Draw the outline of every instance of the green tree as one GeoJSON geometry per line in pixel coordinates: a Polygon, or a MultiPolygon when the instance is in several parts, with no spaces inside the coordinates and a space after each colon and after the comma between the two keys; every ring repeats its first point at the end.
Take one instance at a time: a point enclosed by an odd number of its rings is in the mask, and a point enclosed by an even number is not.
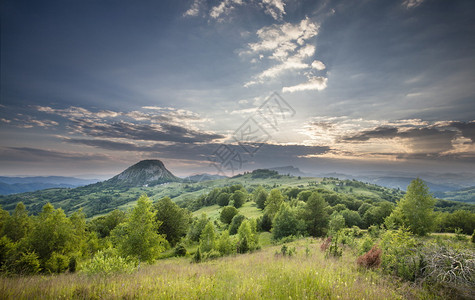
{"type": "Polygon", "coordinates": [[[221,192],[217,198],[217,203],[218,205],[224,207],[222,206],[227,206],[229,203],[231,194],[225,192],[221,192]]]}
{"type": "Polygon", "coordinates": [[[46,269],[48,261],[54,253],[61,255],[70,255],[72,252],[77,251],[77,240],[73,224],[71,222],[66,216],[61,208],[56,209],[48,202],[43,208],[42,212],[35,218],[33,226],[27,237],[28,248],[37,254],[42,268],[54,272],[55,270],[46,269]]]}
{"type": "Polygon", "coordinates": [[[185,236],[188,231],[190,225],[191,217],[191,213],[187,209],[181,208],[168,197],[164,197],[154,204],[154,208],[156,212],[156,220],[161,224],[158,230],[158,234],[164,234],[167,240],[171,245],[171,246],[175,246],[183,236],[185,236]]]}
{"type": "Polygon", "coordinates": [[[234,247],[233,243],[230,238],[229,234],[230,233],[226,230],[222,232],[217,242],[217,249],[221,254],[222,255],[228,255],[233,253],[234,247]]]}
{"type": "Polygon", "coordinates": [[[160,224],[156,220],[156,215],[151,202],[147,196],[143,195],[138,200],[136,205],[130,213],[128,220],[124,223],[121,224],[112,231],[112,236],[114,241],[118,248],[120,254],[125,257],[129,256],[134,257],[141,261],[153,262],[165,248],[166,241],[165,238],[157,233],[160,224]]]}
{"type": "Polygon", "coordinates": [[[272,189],[269,195],[265,204],[265,208],[264,212],[268,214],[271,219],[273,219],[276,214],[279,210],[281,205],[283,202],[283,197],[279,189],[272,189]]]}
{"type": "Polygon", "coordinates": [[[411,182],[407,189],[407,192],[402,199],[398,201],[397,206],[391,215],[388,217],[387,222],[388,226],[401,224],[409,228],[412,233],[419,235],[425,235],[433,230],[435,218],[434,212],[435,200],[429,192],[429,189],[421,179],[417,178],[411,182]]]}
{"type": "Polygon", "coordinates": [[[216,231],[214,226],[212,222],[210,220],[206,225],[201,235],[200,240],[200,247],[201,253],[205,253],[216,249],[216,231]]]}
{"type": "Polygon", "coordinates": [[[256,231],[256,224],[255,220],[244,220],[239,227],[238,232],[238,245],[237,245],[239,253],[244,253],[255,250],[259,247],[258,235],[256,231]]]}
{"type": "Polygon", "coordinates": [[[344,217],[346,226],[349,227],[357,226],[360,227],[362,222],[362,220],[358,212],[347,209],[340,212],[343,217],[344,217]]]}
{"type": "Polygon", "coordinates": [[[19,202],[16,207],[11,217],[7,217],[4,224],[4,229],[5,234],[11,241],[16,242],[25,237],[31,228],[32,224],[32,220],[28,215],[25,205],[21,202],[19,202]]]}
{"type": "Polygon", "coordinates": [[[232,194],[231,199],[233,202],[234,207],[239,208],[245,203],[247,195],[241,190],[237,190],[232,194]]]}
{"type": "Polygon", "coordinates": [[[255,190],[254,195],[254,200],[258,208],[263,210],[265,207],[265,205],[268,195],[267,191],[261,186],[260,186],[255,190]]]}
{"type": "Polygon", "coordinates": [[[236,234],[241,224],[245,219],[245,216],[240,214],[238,214],[234,216],[229,227],[229,234],[232,235],[236,234]]]}
{"type": "Polygon", "coordinates": [[[328,204],[318,192],[313,192],[308,198],[304,209],[302,213],[303,217],[302,218],[306,224],[307,232],[312,236],[321,236],[325,235],[328,227],[329,217],[327,211],[328,204]]]}
{"type": "Polygon", "coordinates": [[[282,238],[287,236],[296,235],[300,233],[300,231],[304,225],[297,217],[297,215],[293,209],[286,203],[282,203],[280,208],[274,218],[273,223],[273,227],[272,232],[274,240],[278,240],[282,238]]]}
{"type": "Polygon", "coordinates": [[[200,217],[195,219],[191,225],[188,232],[188,238],[192,241],[198,242],[200,238],[202,232],[209,220],[208,219],[207,215],[203,212],[200,217]]]}
{"type": "Polygon", "coordinates": [[[329,227],[330,234],[336,234],[339,230],[344,228],[345,226],[345,220],[343,216],[339,213],[337,212],[335,212],[330,216],[329,227]]]}
{"type": "Polygon", "coordinates": [[[234,216],[238,214],[238,210],[233,206],[227,206],[223,208],[220,214],[220,220],[225,224],[230,224],[234,216]]]}
{"type": "Polygon", "coordinates": [[[102,239],[110,235],[110,233],[115,227],[121,223],[126,221],[127,217],[125,212],[117,209],[104,216],[98,217],[89,222],[88,226],[89,230],[97,232],[102,239]]]}

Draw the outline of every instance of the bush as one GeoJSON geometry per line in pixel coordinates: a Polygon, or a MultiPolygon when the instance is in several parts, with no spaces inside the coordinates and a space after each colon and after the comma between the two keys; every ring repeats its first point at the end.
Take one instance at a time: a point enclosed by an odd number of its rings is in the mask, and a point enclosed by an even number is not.
{"type": "Polygon", "coordinates": [[[64,255],[60,254],[56,252],[53,252],[50,258],[45,264],[45,269],[51,273],[58,273],[58,274],[65,271],[68,267],[70,258],[64,255]]]}
{"type": "Polygon", "coordinates": [[[234,216],[238,214],[238,210],[233,206],[227,206],[223,208],[220,214],[220,220],[225,224],[230,224],[234,216]]]}
{"type": "Polygon", "coordinates": [[[201,251],[199,246],[198,249],[196,251],[194,256],[193,257],[192,262],[197,263],[201,262],[202,258],[202,256],[201,251]]]}
{"type": "Polygon", "coordinates": [[[205,253],[202,258],[204,260],[210,260],[215,259],[221,257],[221,256],[220,252],[219,252],[215,250],[211,250],[211,251],[205,253]]]}
{"type": "Polygon", "coordinates": [[[423,264],[423,259],[420,247],[411,233],[406,228],[401,228],[396,231],[387,231],[383,236],[381,245],[382,251],[382,268],[387,273],[398,276],[406,280],[412,281],[421,276],[423,264]]]}
{"type": "Polygon", "coordinates": [[[180,243],[180,244],[177,245],[174,250],[174,255],[179,257],[186,256],[187,252],[187,250],[184,245],[180,243]]]}
{"type": "Polygon", "coordinates": [[[229,229],[229,234],[232,235],[236,234],[241,224],[245,218],[245,216],[240,214],[236,215],[235,215],[232,220],[229,229]]]}
{"type": "Polygon", "coordinates": [[[40,267],[40,263],[37,254],[33,252],[30,252],[26,253],[21,253],[20,257],[15,261],[14,262],[10,270],[17,274],[27,275],[31,275],[36,274],[41,270],[40,267]]]}
{"type": "Polygon", "coordinates": [[[378,268],[381,264],[381,253],[382,253],[381,249],[379,249],[377,245],[374,245],[368,252],[361,256],[357,258],[357,265],[361,267],[368,268],[378,268]]]}
{"type": "Polygon", "coordinates": [[[324,240],[320,247],[320,249],[322,252],[326,252],[332,240],[332,237],[328,237],[328,238],[324,240]]]}
{"type": "Polygon", "coordinates": [[[138,265],[137,261],[129,258],[125,258],[118,255],[114,249],[108,249],[103,251],[98,251],[93,257],[93,258],[83,264],[81,272],[82,272],[88,275],[100,275],[105,276],[117,273],[131,273],[136,270],[138,265]]]}
{"type": "Polygon", "coordinates": [[[361,240],[358,251],[358,255],[362,255],[370,250],[373,246],[373,239],[368,235],[367,235],[361,240]]]}
{"type": "Polygon", "coordinates": [[[331,240],[331,241],[327,250],[325,254],[326,257],[341,257],[342,255],[342,248],[341,248],[339,243],[341,239],[340,234],[341,233],[337,233],[331,240]]]}
{"type": "Polygon", "coordinates": [[[472,243],[475,243],[475,229],[474,231],[471,238],[472,243]]]}

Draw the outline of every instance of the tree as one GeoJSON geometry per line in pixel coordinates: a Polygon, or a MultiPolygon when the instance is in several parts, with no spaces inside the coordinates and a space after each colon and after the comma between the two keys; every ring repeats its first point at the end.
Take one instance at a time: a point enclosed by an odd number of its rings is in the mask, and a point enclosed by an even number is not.
{"type": "Polygon", "coordinates": [[[281,205],[283,202],[283,197],[279,189],[272,189],[269,195],[265,204],[265,213],[267,213],[271,219],[273,219],[275,215],[279,210],[281,205]]]}
{"type": "Polygon", "coordinates": [[[153,262],[165,248],[166,240],[162,235],[159,235],[157,231],[160,225],[156,220],[156,215],[151,202],[147,196],[144,195],[139,198],[135,207],[129,214],[128,220],[117,227],[112,232],[113,240],[118,247],[119,253],[123,256],[129,256],[134,257],[141,261],[153,262]]]}
{"type": "Polygon", "coordinates": [[[387,218],[387,223],[390,227],[392,224],[399,225],[403,225],[407,227],[415,234],[423,236],[432,231],[434,227],[435,216],[434,213],[435,200],[429,192],[429,189],[421,179],[417,178],[411,182],[407,189],[407,192],[402,199],[398,201],[397,206],[391,215],[387,218]]]}
{"type": "Polygon", "coordinates": [[[362,220],[358,212],[351,210],[350,210],[347,209],[340,212],[343,217],[344,217],[346,226],[349,227],[357,226],[360,227],[362,222],[362,220]]]}
{"type": "MultiPolygon", "coordinates": [[[[56,209],[49,203],[45,204],[43,207],[42,212],[35,218],[32,230],[28,233],[27,240],[28,248],[37,254],[42,268],[46,268],[48,261],[53,255],[55,253],[62,255],[69,255],[77,248],[77,242],[73,226],[70,220],[66,216],[61,208],[56,209]]],[[[53,272],[57,270],[49,270],[53,272]]]]}
{"type": "Polygon", "coordinates": [[[110,233],[115,227],[121,223],[126,221],[126,212],[116,209],[105,216],[98,217],[89,222],[88,227],[89,229],[98,233],[101,238],[104,238],[110,235],[110,233]]]}
{"type": "Polygon", "coordinates": [[[256,225],[255,220],[244,220],[239,227],[238,232],[238,245],[237,245],[239,253],[245,253],[249,251],[253,251],[259,247],[258,236],[256,230],[256,225]]]}
{"type": "Polygon", "coordinates": [[[229,234],[232,235],[236,234],[241,224],[245,219],[245,216],[240,214],[238,214],[234,216],[229,227],[229,234]]]}
{"type": "Polygon", "coordinates": [[[190,223],[191,217],[191,213],[187,209],[181,208],[168,197],[164,197],[154,204],[154,208],[156,211],[156,220],[162,223],[158,229],[158,234],[164,234],[167,240],[171,246],[175,246],[183,236],[185,236],[188,230],[190,223]]]}
{"type": "Polygon", "coordinates": [[[241,190],[237,190],[232,194],[231,199],[233,202],[234,207],[239,208],[245,203],[246,198],[246,194],[241,190]]]}
{"type": "Polygon", "coordinates": [[[341,229],[345,227],[345,220],[343,216],[339,213],[338,212],[334,212],[330,217],[329,226],[329,230],[331,234],[335,234],[341,229]]]}
{"type": "Polygon", "coordinates": [[[267,191],[261,186],[259,186],[254,193],[254,200],[258,208],[263,210],[265,207],[265,205],[268,195],[267,191]]]}
{"type": "Polygon", "coordinates": [[[201,235],[200,240],[200,247],[201,253],[205,253],[215,249],[216,247],[216,231],[214,226],[212,222],[210,220],[206,225],[201,235]]]}
{"type": "Polygon", "coordinates": [[[230,224],[234,216],[238,214],[238,210],[233,206],[227,206],[223,208],[220,215],[220,219],[223,223],[228,224],[230,224]]]}
{"type": "Polygon", "coordinates": [[[221,192],[217,198],[217,204],[220,206],[227,206],[229,203],[230,197],[231,195],[229,193],[223,192],[222,193],[221,192]]]}
{"type": "Polygon", "coordinates": [[[273,223],[273,227],[272,231],[274,240],[278,240],[284,237],[293,235],[297,235],[300,231],[300,229],[304,226],[297,217],[295,211],[286,203],[282,203],[280,208],[274,218],[273,223]]]}
{"type": "Polygon", "coordinates": [[[221,254],[222,255],[228,255],[234,252],[233,251],[234,246],[230,238],[229,233],[229,232],[225,230],[225,231],[222,232],[217,242],[217,249],[221,254]]]}
{"type": "Polygon", "coordinates": [[[11,217],[6,217],[4,225],[4,233],[11,241],[16,242],[25,237],[30,230],[32,225],[31,219],[28,215],[25,205],[21,202],[19,202],[16,207],[11,217]]]}
{"type": "Polygon", "coordinates": [[[303,211],[303,219],[306,224],[307,232],[312,236],[321,236],[325,235],[328,225],[329,217],[327,211],[328,204],[318,192],[314,192],[308,197],[305,208],[303,211]]]}
{"type": "Polygon", "coordinates": [[[195,219],[191,225],[188,232],[188,238],[192,241],[198,242],[200,238],[202,232],[208,222],[208,218],[206,214],[202,213],[200,217],[195,219]]]}

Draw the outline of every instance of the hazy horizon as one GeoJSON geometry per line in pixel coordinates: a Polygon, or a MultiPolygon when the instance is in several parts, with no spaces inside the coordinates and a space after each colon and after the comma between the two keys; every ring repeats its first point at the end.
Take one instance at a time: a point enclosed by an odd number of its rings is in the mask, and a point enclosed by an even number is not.
{"type": "Polygon", "coordinates": [[[25,176],[112,176],[143,159],[160,159],[173,174],[180,176],[202,173],[233,175],[254,169],[293,166],[307,173],[333,173],[361,174],[373,172],[420,174],[473,172],[475,163],[475,2],[467,0],[452,1],[434,0],[362,1],[231,0],[141,1],[88,2],[47,0],[39,2],[4,0],[1,5],[0,148],[0,176],[25,176]]]}

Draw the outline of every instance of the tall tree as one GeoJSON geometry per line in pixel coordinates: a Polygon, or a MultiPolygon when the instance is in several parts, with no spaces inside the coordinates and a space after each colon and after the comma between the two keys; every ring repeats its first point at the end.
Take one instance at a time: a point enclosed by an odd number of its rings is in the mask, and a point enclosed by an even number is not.
{"type": "Polygon", "coordinates": [[[328,204],[318,192],[313,192],[308,198],[304,209],[302,213],[303,217],[305,221],[308,233],[312,236],[321,236],[325,235],[328,227],[329,217],[327,211],[328,204]]]}
{"type": "Polygon", "coordinates": [[[200,249],[202,253],[208,252],[215,249],[216,247],[216,231],[214,226],[212,222],[210,220],[206,225],[201,235],[200,240],[200,249]]]}
{"type": "Polygon", "coordinates": [[[11,217],[6,217],[4,228],[4,233],[11,241],[16,242],[25,237],[30,230],[32,225],[32,221],[27,212],[25,205],[21,202],[19,202],[16,207],[11,217]]]}
{"type": "Polygon", "coordinates": [[[283,197],[279,189],[272,189],[269,195],[265,204],[265,213],[268,214],[271,219],[273,219],[275,215],[279,210],[284,198],[283,197]]]}
{"type": "Polygon", "coordinates": [[[429,192],[429,189],[421,179],[417,178],[411,182],[407,189],[407,191],[403,198],[398,202],[396,208],[388,218],[386,223],[390,226],[393,224],[397,225],[399,224],[408,227],[414,234],[421,235],[425,235],[433,230],[435,218],[434,212],[435,200],[429,192]]]}
{"type": "Polygon", "coordinates": [[[278,240],[284,237],[292,235],[297,235],[304,226],[301,220],[298,219],[295,211],[286,203],[282,203],[280,208],[274,218],[273,223],[273,227],[272,231],[273,235],[273,239],[278,240]]]}
{"type": "Polygon", "coordinates": [[[148,197],[143,194],[138,200],[136,205],[130,213],[128,220],[115,228],[112,232],[113,240],[118,247],[120,255],[135,257],[141,261],[153,262],[164,249],[165,240],[163,236],[158,234],[157,230],[160,224],[156,220],[155,212],[153,209],[152,204],[148,197]]]}
{"type": "Polygon", "coordinates": [[[254,195],[254,200],[258,208],[263,210],[265,208],[265,204],[267,200],[268,194],[266,190],[261,186],[260,186],[255,190],[254,195]]]}
{"type": "Polygon", "coordinates": [[[154,204],[154,208],[156,211],[156,218],[161,224],[158,229],[158,233],[165,235],[169,243],[174,247],[184,235],[185,236],[188,231],[191,220],[191,213],[187,209],[181,208],[168,197],[164,197],[154,204]]]}

